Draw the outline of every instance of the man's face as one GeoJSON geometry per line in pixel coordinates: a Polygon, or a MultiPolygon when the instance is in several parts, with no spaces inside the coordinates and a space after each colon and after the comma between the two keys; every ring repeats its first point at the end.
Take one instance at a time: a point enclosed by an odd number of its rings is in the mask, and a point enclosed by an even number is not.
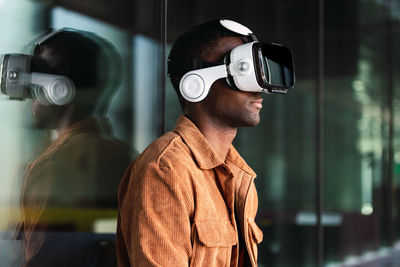
{"type": "MultiPolygon", "coordinates": [[[[213,84],[208,95],[205,100],[201,102],[205,107],[206,112],[215,119],[222,125],[235,128],[242,127],[256,126],[260,121],[260,111],[262,107],[262,94],[258,93],[239,91],[233,89],[228,85],[224,79],[220,79],[213,84]]],[[[232,49],[244,43],[240,38],[234,37],[226,37],[220,39],[212,50],[206,52],[206,56],[202,59],[211,62],[221,61],[225,54],[232,49]]]]}
{"type": "Polygon", "coordinates": [[[57,128],[58,125],[61,124],[61,120],[65,111],[65,107],[63,106],[49,105],[44,105],[40,104],[38,100],[34,99],[31,105],[31,109],[33,117],[33,127],[40,129],[52,129],[57,128]]]}
{"type": "MultiPolygon", "coordinates": [[[[63,115],[65,112],[66,108],[65,106],[49,105],[45,105],[40,103],[37,99],[32,99],[31,109],[33,117],[33,127],[41,129],[52,129],[57,128],[58,124],[62,124],[61,120],[63,119],[63,115]]],[[[44,50],[39,53],[35,54],[35,61],[37,66],[40,66],[40,68],[45,68],[45,66],[53,64],[55,61],[56,57],[50,48],[44,50]]]]}

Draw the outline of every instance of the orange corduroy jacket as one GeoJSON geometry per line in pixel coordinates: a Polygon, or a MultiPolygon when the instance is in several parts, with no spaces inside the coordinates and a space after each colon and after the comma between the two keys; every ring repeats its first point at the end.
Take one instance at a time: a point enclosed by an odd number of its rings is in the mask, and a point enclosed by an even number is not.
{"type": "Polygon", "coordinates": [[[156,140],[132,163],[121,182],[119,189],[119,214],[117,232],[117,254],[119,267],[136,266],[202,266],[207,267],[218,266],[257,266],[257,245],[262,239],[262,233],[254,221],[258,204],[256,189],[254,185],[255,174],[232,146],[224,163],[219,160],[202,134],[188,118],[181,116],[178,120],[175,129],[156,140]]]}

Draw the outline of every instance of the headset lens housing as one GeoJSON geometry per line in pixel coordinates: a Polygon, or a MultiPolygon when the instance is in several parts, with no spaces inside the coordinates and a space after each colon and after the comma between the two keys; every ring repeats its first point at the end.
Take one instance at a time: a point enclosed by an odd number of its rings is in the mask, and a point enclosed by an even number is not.
{"type": "Polygon", "coordinates": [[[253,48],[253,56],[256,67],[256,76],[258,84],[269,91],[290,89],[293,88],[295,80],[294,75],[294,66],[291,51],[286,47],[276,44],[272,44],[254,43],[253,48]]]}
{"type": "Polygon", "coordinates": [[[26,88],[27,81],[27,77],[26,73],[28,72],[30,65],[30,56],[19,54],[4,54],[0,56],[1,63],[1,80],[0,84],[1,92],[6,95],[13,99],[23,99],[27,94],[27,86],[26,88]]]}

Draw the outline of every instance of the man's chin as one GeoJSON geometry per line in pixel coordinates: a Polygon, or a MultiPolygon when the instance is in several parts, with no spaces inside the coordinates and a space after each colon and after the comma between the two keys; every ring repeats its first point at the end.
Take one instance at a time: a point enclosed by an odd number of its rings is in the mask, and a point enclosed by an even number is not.
{"type": "Polygon", "coordinates": [[[257,126],[260,122],[260,118],[259,116],[257,117],[253,117],[255,118],[248,119],[244,121],[237,126],[237,128],[244,127],[253,127],[257,126]]]}
{"type": "Polygon", "coordinates": [[[250,117],[248,121],[247,119],[247,123],[246,127],[253,127],[257,126],[260,122],[260,115],[258,114],[255,115],[250,117]]]}

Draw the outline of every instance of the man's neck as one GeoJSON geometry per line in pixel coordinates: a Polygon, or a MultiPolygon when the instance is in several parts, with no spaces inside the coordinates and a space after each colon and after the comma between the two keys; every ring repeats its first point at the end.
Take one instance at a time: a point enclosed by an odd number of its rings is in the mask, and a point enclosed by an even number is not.
{"type": "Polygon", "coordinates": [[[55,129],[56,130],[58,135],[60,135],[65,131],[74,123],[73,109],[70,105],[70,107],[66,109],[62,115],[62,117],[58,118],[58,121],[56,122],[55,129]]]}
{"type": "Polygon", "coordinates": [[[237,128],[225,127],[220,123],[208,118],[194,118],[190,117],[195,124],[206,139],[209,144],[218,157],[224,162],[237,132],[237,128]]]}

